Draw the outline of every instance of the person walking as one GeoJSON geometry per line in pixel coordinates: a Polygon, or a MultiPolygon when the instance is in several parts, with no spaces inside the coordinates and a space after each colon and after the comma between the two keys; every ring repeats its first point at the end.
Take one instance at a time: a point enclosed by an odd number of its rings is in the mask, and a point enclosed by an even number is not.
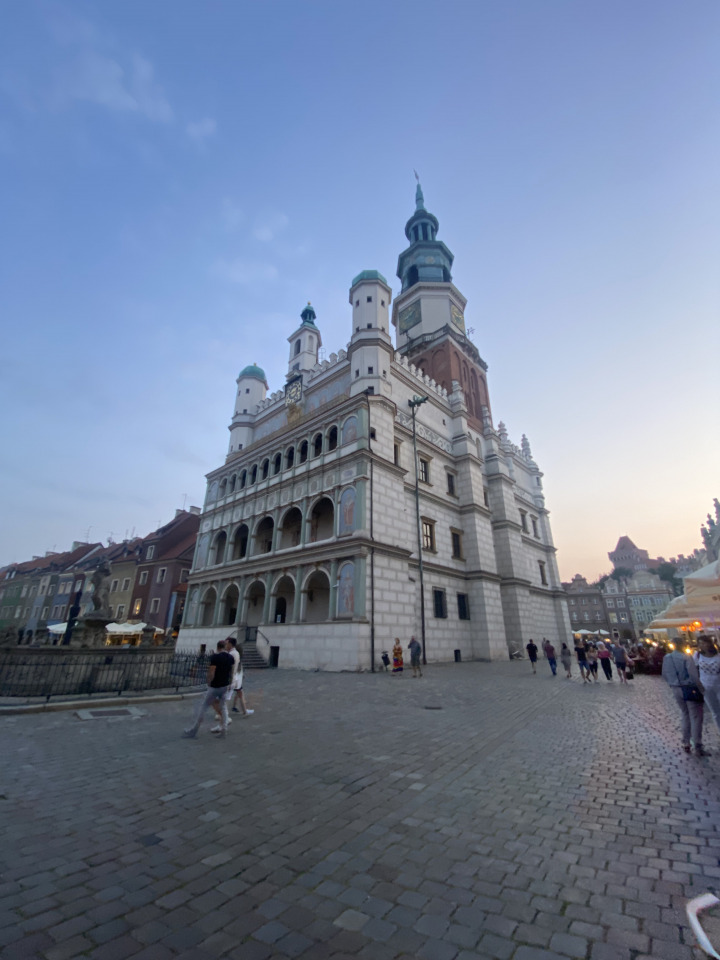
{"type": "Polygon", "coordinates": [[[588,666],[589,676],[593,682],[598,682],[598,653],[594,643],[590,642],[587,646],[586,653],[588,666]]]}
{"type": "Polygon", "coordinates": [[[620,679],[621,684],[627,684],[626,670],[632,666],[632,661],[624,647],[620,643],[616,643],[613,651],[616,670],[620,679]]]}
{"type": "Polygon", "coordinates": [[[225,737],[228,724],[228,717],[226,696],[231,680],[234,661],[230,654],[226,652],[226,640],[220,640],[217,644],[217,652],[210,657],[207,680],[208,684],[207,690],[197,710],[193,726],[183,731],[183,736],[187,738],[195,738],[207,710],[217,702],[221,709],[221,725],[218,733],[221,738],[225,737]]]}
{"type": "Polygon", "coordinates": [[[720,657],[716,641],[708,635],[702,634],[698,637],[699,651],[695,653],[693,658],[698,670],[700,684],[706,702],[720,732],[720,657]]]}
{"type": "Polygon", "coordinates": [[[681,732],[682,748],[689,754],[692,748],[696,756],[707,756],[702,744],[703,709],[703,696],[699,688],[700,681],[698,668],[693,659],[679,650],[674,650],[667,653],[663,659],[662,668],[662,676],[671,689],[681,714],[681,732]]]}
{"type": "Polygon", "coordinates": [[[549,663],[553,677],[557,675],[557,665],[555,648],[553,644],[549,641],[544,640],[545,647],[544,645],[545,654],[549,663]]]}
{"type": "Polygon", "coordinates": [[[526,645],[526,648],[531,665],[533,674],[536,674],[536,667],[538,656],[538,648],[531,638],[526,645]]]}
{"type": "Polygon", "coordinates": [[[413,677],[422,677],[421,662],[421,645],[413,635],[407,649],[410,651],[410,656],[413,673],[413,677]]]}
{"type": "Polygon", "coordinates": [[[605,676],[608,681],[612,681],[611,653],[603,641],[598,641],[597,648],[598,660],[603,670],[605,676]]]}
{"type": "Polygon", "coordinates": [[[571,668],[572,660],[572,655],[566,643],[563,641],[560,656],[561,661],[566,672],[566,678],[572,678],[571,668]]]}
{"type": "MultiPolygon", "coordinates": [[[[236,705],[239,701],[242,707],[243,716],[251,715],[254,711],[247,708],[243,692],[243,675],[242,656],[237,647],[237,640],[233,636],[226,638],[226,650],[233,659],[233,671],[226,695],[227,709],[233,712],[240,712],[236,705]]],[[[211,732],[220,732],[222,720],[220,705],[216,703],[214,708],[220,723],[211,729],[211,732]]],[[[232,723],[232,718],[228,717],[228,724],[232,723]]]]}
{"type": "Polygon", "coordinates": [[[587,659],[587,652],[585,643],[582,639],[575,641],[575,651],[581,676],[583,683],[587,683],[591,682],[589,678],[589,669],[587,659]]]}

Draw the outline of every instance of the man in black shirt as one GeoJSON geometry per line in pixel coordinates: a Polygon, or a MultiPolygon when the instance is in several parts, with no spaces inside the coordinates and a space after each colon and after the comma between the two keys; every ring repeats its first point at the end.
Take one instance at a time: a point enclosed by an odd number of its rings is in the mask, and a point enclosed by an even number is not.
{"type": "Polygon", "coordinates": [[[222,721],[218,736],[224,738],[227,730],[228,718],[226,694],[231,681],[234,663],[232,656],[226,652],[226,640],[220,640],[217,645],[217,652],[210,657],[208,675],[208,685],[206,693],[198,709],[193,726],[183,731],[183,736],[187,738],[195,738],[207,709],[215,703],[221,707],[222,721]]]}
{"type": "Polygon", "coordinates": [[[538,647],[531,638],[527,644],[526,643],[526,648],[530,662],[531,662],[532,670],[535,675],[536,671],[536,667],[538,655],[538,647]]]}

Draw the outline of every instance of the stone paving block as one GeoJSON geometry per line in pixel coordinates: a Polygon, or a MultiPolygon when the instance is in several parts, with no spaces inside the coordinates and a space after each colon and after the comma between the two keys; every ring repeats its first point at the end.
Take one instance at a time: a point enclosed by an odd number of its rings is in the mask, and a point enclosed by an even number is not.
{"type": "Polygon", "coordinates": [[[447,941],[430,938],[422,945],[417,953],[417,957],[423,960],[455,960],[459,950],[455,945],[447,941]]]}

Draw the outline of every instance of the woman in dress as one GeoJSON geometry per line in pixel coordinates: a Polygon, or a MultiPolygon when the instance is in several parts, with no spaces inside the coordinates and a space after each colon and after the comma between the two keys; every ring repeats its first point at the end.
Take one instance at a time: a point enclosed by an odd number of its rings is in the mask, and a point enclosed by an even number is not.
{"type": "Polygon", "coordinates": [[[403,671],[403,653],[399,638],[395,638],[393,649],[393,663],[392,672],[394,675],[403,671]]]}
{"type": "Polygon", "coordinates": [[[566,672],[566,678],[571,678],[571,673],[572,655],[566,643],[563,643],[562,646],[560,656],[561,661],[566,672]]]}
{"type": "Polygon", "coordinates": [[[720,731],[720,656],[716,642],[712,637],[703,634],[698,637],[699,651],[695,653],[693,658],[698,669],[700,684],[707,704],[720,731]]]}
{"type": "Polygon", "coordinates": [[[610,652],[603,641],[598,641],[597,646],[597,650],[598,660],[603,670],[605,676],[608,681],[612,681],[612,677],[611,656],[610,652]]]}

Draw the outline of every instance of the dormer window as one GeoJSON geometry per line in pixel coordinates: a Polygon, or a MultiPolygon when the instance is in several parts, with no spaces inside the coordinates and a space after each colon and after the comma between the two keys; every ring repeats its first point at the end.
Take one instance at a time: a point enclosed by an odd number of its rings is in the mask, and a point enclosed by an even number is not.
{"type": "Polygon", "coordinates": [[[295,344],[294,355],[296,356],[300,353],[301,345],[301,340],[297,340],[295,344]]]}

